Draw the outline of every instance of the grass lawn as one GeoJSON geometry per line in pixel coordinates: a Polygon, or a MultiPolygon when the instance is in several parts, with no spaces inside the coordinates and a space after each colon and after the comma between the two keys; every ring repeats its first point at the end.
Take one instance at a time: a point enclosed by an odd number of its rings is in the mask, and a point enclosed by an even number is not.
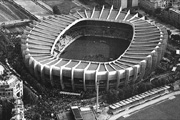
{"type": "Polygon", "coordinates": [[[82,37],[76,40],[67,47],[61,55],[60,57],[63,58],[73,59],[90,61],[105,62],[116,59],[126,50],[129,45],[130,42],[126,40],[109,38],[97,37],[89,36],[91,37],[82,37]]]}

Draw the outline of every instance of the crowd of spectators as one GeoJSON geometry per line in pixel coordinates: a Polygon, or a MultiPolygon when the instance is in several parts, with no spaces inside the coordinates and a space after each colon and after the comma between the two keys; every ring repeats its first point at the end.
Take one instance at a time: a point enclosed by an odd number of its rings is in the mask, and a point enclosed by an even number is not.
{"type": "Polygon", "coordinates": [[[109,59],[110,58],[106,58],[104,55],[100,54],[95,54],[97,55],[88,55],[83,57],[82,59],[88,61],[100,61],[98,62],[108,61],[109,59]]]}
{"type": "MultiPolygon", "coordinates": [[[[61,56],[59,55],[63,54],[64,48],[71,42],[81,36],[97,36],[102,37],[117,38],[121,39],[130,40],[131,34],[130,29],[126,29],[114,27],[103,26],[91,25],[82,25],[80,26],[74,27],[67,31],[59,40],[55,46],[54,53],[55,56],[61,56]]],[[[107,61],[108,59],[109,58],[105,58],[103,55],[99,54],[97,55],[86,56],[82,59],[87,60],[97,60],[98,58],[98,61],[107,61]]]]}
{"type": "Polygon", "coordinates": [[[65,35],[64,36],[60,38],[58,42],[57,42],[55,46],[55,51],[54,49],[55,53],[53,54],[60,56],[58,55],[62,54],[63,51],[65,46],[69,44],[73,39],[71,36],[65,35]]]}
{"type": "Polygon", "coordinates": [[[80,35],[85,36],[95,36],[106,37],[113,38],[126,39],[130,40],[131,38],[129,37],[132,37],[131,29],[127,29],[114,27],[103,26],[91,25],[81,25],[83,26],[74,27],[70,29],[67,33],[69,35],[73,37],[71,38],[74,38],[80,35]]]}

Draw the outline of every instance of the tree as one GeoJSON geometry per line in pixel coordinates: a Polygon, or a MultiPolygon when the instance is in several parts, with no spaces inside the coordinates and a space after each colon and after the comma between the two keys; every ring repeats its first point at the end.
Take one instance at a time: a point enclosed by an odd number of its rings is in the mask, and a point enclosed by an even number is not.
{"type": "Polygon", "coordinates": [[[9,101],[5,100],[3,100],[2,103],[2,113],[3,117],[2,115],[3,120],[8,120],[12,117],[11,112],[13,107],[13,103],[12,105],[9,101]]]}
{"type": "Polygon", "coordinates": [[[137,90],[139,94],[145,92],[146,90],[146,86],[144,82],[143,82],[139,84],[137,88],[137,90]]]}
{"type": "Polygon", "coordinates": [[[37,113],[33,116],[33,119],[31,120],[41,120],[41,115],[37,113]]]}
{"type": "Polygon", "coordinates": [[[121,101],[122,100],[125,98],[125,94],[123,90],[121,89],[119,89],[118,92],[118,97],[121,101]]]}
{"type": "Polygon", "coordinates": [[[160,14],[162,10],[160,9],[162,8],[157,8],[157,10],[156,8],[154,12],[156,14],[154,15],[159,14],[160,14]]]}
{"type": "Polygon", "coordinates": [[[62,4],[56,5],[53,7],[53,13],[56,14],[60,14],[58,15],[63,14],[69,14],[72,7],[73,8],[74,7],[70,1],[64,1],[62,4]]]}
{"type": "Polygon", "coordinates": [[[110,89],[107,94],[107,101],[110,105],[111,104],[117,101],[118,97],[118,92],[114,89],[110,89]]]}
{"type": "Polygon", "coordinates": [[[123,96],[126,98],[128,98],[132,96],[133,89],[132,88],[129,84],[128,86],[123,87],[122,89],[125,95],[123,96]]]}

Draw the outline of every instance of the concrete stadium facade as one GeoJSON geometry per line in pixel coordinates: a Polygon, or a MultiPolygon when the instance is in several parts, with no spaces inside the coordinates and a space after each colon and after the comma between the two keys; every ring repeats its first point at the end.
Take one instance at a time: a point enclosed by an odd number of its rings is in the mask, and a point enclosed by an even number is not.
{"type": "MultiPolygon", "coordinates": [[[[40,22],[35,22],[28,27],[27,28],[22,37],[21,45],[22,53],[25,63],[31,73],[35,75],[36,77],[41,83],[48,84],[55,87],[56,86],[62,89],[71,88],[72,90],[81,89],[85,91],[88,89],[95,89],[98,83],[100,88],[107,90],[111,88],[117,88],[120,86],[136,83],[140,81],[146,76],[150,74],[156,67],[160,61],[164,54],[164,51],[166,48],[168,37],[167,31],[164,27],[155,25],[154,22],[147,20],[143,17],[139,18],[137,14],[135,15],[131,15],[129,10],[126,14],[122,9],[116,10],[111,7],[111,9],[107,9],[103,7],[101,10],[96,10],[95,8],[91,11],[78,12],[74,14],[68,15],[62,15],[49,17],[45,19],[40,22]],[[133,30],[132,40],[129,46],[122,55],[120,55],[118,59],[112,61],[106,62],[96,62],[90,61],[76,60],[61,58],[54,54],[55,47],[57,43],[64,34],[73,26],[82,21],[98,21],[111,22],[125,24],[132,26],[133,30]]],[[[71,42],[65,46],[65,47],[69,46],[71,42]]]]}

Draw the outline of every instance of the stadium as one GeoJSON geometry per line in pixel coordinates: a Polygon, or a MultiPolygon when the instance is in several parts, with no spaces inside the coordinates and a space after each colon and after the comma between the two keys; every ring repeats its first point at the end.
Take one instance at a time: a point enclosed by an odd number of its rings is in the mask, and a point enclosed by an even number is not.
{"type": "Polygon", "coordinates": [[[130,11],[126,12],[121,9],[117,10],[112,7],[108,9],[103,6],[100,11],[95,8],[91,11],[87,10],[68,15],[59,15],[46,18],[39,22],[34,22],[27,28],[22,37],[22,54],[26,65],[30,72],[43,84],[61,88],[62,90],[67,88],[72,90],[81,89],[85,91],[89,89],[95,89],[98,84],[99,88],[107,90],[111,88],[118,88],[130,84],[134,84],[140,82],[144,77],[148,75],[156,68],[162,57],[167,44],[168,36],[167,32],[163,26],[157,26],[152,22],[143,17],[139,18],[137,14],[131,16],[130,11]]]}

